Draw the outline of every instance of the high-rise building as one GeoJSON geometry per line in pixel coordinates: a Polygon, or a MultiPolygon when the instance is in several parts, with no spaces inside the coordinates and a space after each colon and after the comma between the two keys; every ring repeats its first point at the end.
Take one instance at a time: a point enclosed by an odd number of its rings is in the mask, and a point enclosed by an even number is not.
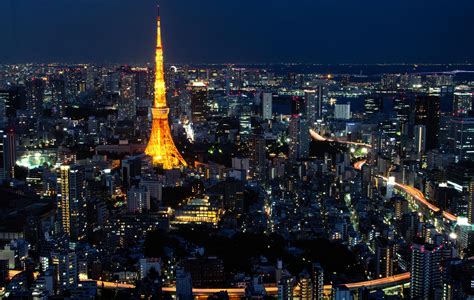
{"type": "Polygon", "coordinates": [[[457,89],[454,93],[453,110],[453,114],[456,116],[468,115],[468,114],[473,108],[472,106],[473,96],[472,92],[468,90],[457,89]]]}
{"type": "MultiPolygon", "coordinates": [[[[2,182],[6,179],[5,177],[6,173],[5,164],[5,150],[4,139],[0,139],[0,183],[4,183],[2,182]]],[[[0,129],[0,135],[3,136],[4,134],[4,130],[2,129],[0,129]]]]}
{"type": "Polygon", "coordinates": [[[313,298],[313,289],[312,291],[313,286],[312,282],[311,277],[307,272],[304,272],[299,275],[299,282],[298,284],[300,288],[300,299],[303,300],[312,300],[313,298]]]}
{"type": "Polygon", "coordinates": [[[441,287],[441,275],[440,264],[442,256],[441,246],[439,247],[421,242],[416,242],[412,244],[410,289],[410,298],[415,299],[421,299],[426,300],[433,299],[435,289],[436,289],[441,287]]]}
{"type": "Polygon", "coordinates": [[[250,146],[250,154],[251,164],[253,167],[253,176],[260,177],[264,176],[265,172],[266,162],[266,142],[264,137],[256,134],[252,136],[250,146]]]}
{"type": "Polygon", "coordinates": [[[324,284],[324,271],[320,264],[318,263],[313,263],[312,266],[312,273],[311,271],[312,282],[313,300],[322,300],[323,298],[324,284]]]}
{"type": "Polygon", "coordinates": [[[8,120],[7,115],[7,106],[9,105],[10,99],[10,92],[6,90],[0,90],[0,127],[4,127],[7,123],[8,120]]]}
{"type": "Polygon", "coordinates": [[[308,119],[310,126],[314,126],[315,122],[323,118],[323,93],[324,87],[320,84],[317,89],[311,90],[305,90],[305,93],[306,115],[305,115],[308,119]]]}
{"type": "Polygon", "coordinates": [[[57,285],[57,293],[63,292],[72,289],[77,288],[78,283],[79,279],[78,272],[77,257],[75,252],[67,250],[63,250],[61,251],[56,251],[51,254],[51,262],[55,269],[55,274],[57,285]]]}
{"type": "Polygon", "coordinates": [[[272,104],[273,97],[272,93],[271,93],[266,92],[262,94],[262,116],[263,120],[271,120],[273,115],[272,107],[273,103],[272,104]]]}
{"type": "Polygon", "coordinates": [[[421,96],[417,96],[416,100],[415,119],[415,125],[424,125],[426,128],[426,151],[431,150],[437,148],[438,144],[440,121],[440,99],[438,96],[425,95],[421,96]]]}
{"type": "Polygon", "coordinates": [[[131,156],[121,161],[122,179],[123,184],[127,187],[131,186],[133,179],[134,179],[141,174],[141,158],[138,156],[131,156]]]}
{"type": "Polygon", "coordinates": [[[409,211],[408,201],[404,198],[401,196],[397,196],[390,199],[394,202],[395,214],[395,219],[400,220],[402,219],[403,215],[409,211]]]}
{"type": "Polygon", "coordinates": [[[153,117],[151,133],[145,152],[148,155],[152,157],[153,163],[155,165],[160,166],[164,169],[172,169],[180,166],[181,165],[185,166],[187,165],[176,147],[172,138],[168,120],[169,109],[166,103],[166,90],[164,78],[163,57],[163,52],[161,39],[160,22],[160,16],[157,17],[157,42],[155,56],[155,67],[154,102],[152,110],[152,117],[153,117]]]}
{"type": "Polygon", "coordinates": [[[289,276],[284,276],[286,277],[281,278],[278,283],[278,300],[292,300],[293,298],[293,288],[294,280],[293,278],[289,276]]]}
{"type": "Polygon", "coordinates": [[[465,160],[474,160],[474,118],[470,117],[453,117],[449,123],[450,131],[449,129],[450,134],[448,138],[452,140],[451,145],[452,145],[452,149],[458,161],[465,160]]]}
{"type": "Polygon", "coordinates": [[[346,120],[351,118],[351,112],[350,103],[346,103],[348,104],[335,104],[334,111],[334,117],[335,119],[346,120]]]}
{"type": "Polygon", "coordinates": [[[118,120],[134,120],[136,116],[137,97],[136,94],[136,74],[129,72],[122,72],[120,78],[120,85],[119,92],[120,96],[118,106],[118,120]]]}
{"type": "Polygon", "coordinates": [[[468,210],[467,215],[469,225],[470,224],[474,224],[474,178],[471,177],[471,179],[468,186],[468,210]]]}
{"type": "Polygon", "coordinates": [[[181,268],[178,268],[176,272],[176,299],[179,300],[193,300],[192,283],[192,281],[190,273],[181,268]]]}
{"type": "Polygon", "coordinates": [[[289,135],[290,139],[289,146],[289,158],[291,161],[295,161],[298,159],[307,159],[309,155],[310,139],[308,122],[306,118],[299,117],[293,116],[290,121],[289,128],[289,135]]]}
{"type": "Polygon", "coordinates": [[[364,101],[364,110],[365,110],[364,114],[367,118],[371,118],[373,115],[383,111],[383,98],[381,97],[376,96],[374,97],[367,97],[364,101]]]}
{"type": "Polygon", "coordinates": [[[135,213],[141,213],[150,209],[150,192],[145,188],[139,188],[133,187],[128,191],[127,196],[127,208],[128,212],[135,213]]]}
{"type": "Polygon", "coordinates": [[[53,113],[61,117],[64,116],[66,107],[66,91],[65,87],[66,87],[65,81],[61,78],[53,78],[49,80],[49,84],[51,92],[51,101],[53,113]]]}
{"type": "Polygon", "coordinates": [[[414,145],[414,149],[418,160],[421,160],[422,157],[425,152],[426,146],[426,126],[424,125],[415,125],[414,130],[414,138],[415,136],[414,145]]]}
{"type": "Polygon", "coordinates": [[[27,83],[27,109],[31,117],[37,117],[42,115],[44,98],[45,93],[46,83],[43,78],[34,78],[27,83]]]}
{"type": "Polygon", "coordinates": [[[190,85],[191,99],[191,110],[192,122],[197,125],[205,122],[207,117],[206,112],[208,111],[207,107],[208,93],[207,85],[201,81],[195,81],[190,85]]]}
{"type": "Polygon", "coordinates": [[[4,164],[3,164],[5,172],[5,179],[9,180],[16,177],[15,176],[16,153],[16,135],[13,129],[11,128],[6,130],[5,134],[3,136],[3,156],[4,164]]]}
{"type": "Polygon", "coordinates": [[[388,277],[393,275],[394,270],[395,250],[395,246],[393,242],[386,239],[382,237],[377,237],[375,240],[375,256],[376,260],[375,265],[375,277],[378,278],[388,277]]]}
{"type": "Polygon", "coordinates": [[[60,167],[58,181],[59,188],[57,196],[57,206],[59,218],[61,225],[61,231],[69,236],[72,241],[77,241],[82,239],[85,237],[87,225],[86,211],[85,186],[84,172],[83,168],[78,166],[63,165],[60,167]]]}

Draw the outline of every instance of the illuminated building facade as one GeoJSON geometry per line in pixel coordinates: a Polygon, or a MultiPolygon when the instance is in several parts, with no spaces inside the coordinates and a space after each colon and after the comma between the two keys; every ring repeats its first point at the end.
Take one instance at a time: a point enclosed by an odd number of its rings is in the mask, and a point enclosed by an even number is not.
{"type": "Polygon", "coordinates": [[[433,299],[435,289],[441,287],[441,274],[440,270],[441,252],[441,248],[430,244],[414,243],[412,246],[411,269],[410,288],[410,298],[415,299],[433,299]]]}
{"type": "Polygon", "coordinates": [[[172,169],[180,166],[181,165],[185,166],[187,165],[175,145],[172,138],[168,121],[169,108],[167,107],[166,100],[166,92],[164,76],[163,61],[163,50],[161,41],[160,22],[160,18],[158,15],[157,22],[157,43],[155,57],[156,68],[155,72],[154,95],[154,104],[152,110],[152,131],[145,152],[148,155],[152,157],[153,163],[154,165],[161,166],[165,169],[172,169]]]}
{"type": "Polygon", "coordinates": [[[83,239],[86,233],[86,203],[84,195],[85,187],[85,183],[83,171],[80,167],[66,165],[60,166],[60,178],[58,178],[60,189],[58,193],[58,200],[57,202],[62,232],[69,235],[72,241],[77,241],[83,239]]]}
{"type": "Polygon", "coordinates": [[[70,289],[76,288],[78,284],[79,276],[78,277],[77,258],[76,253],[71,251],[61,251],[59,252],[53,252],[51,256],[52,264],[55,268],[55,274],[57,285],[58,292],[61,292],[70,289]]]}
{"type": "Polygon", "coordinates": [[[190,200],[187,205],[180,209],[175,211],[175,219],[173,223],[178,224],[208,224],[216,226],[220,219],[221,214],[221,210],[211,206],[207,198],[199,199],[201,198],[195,198],[190,200]]]}

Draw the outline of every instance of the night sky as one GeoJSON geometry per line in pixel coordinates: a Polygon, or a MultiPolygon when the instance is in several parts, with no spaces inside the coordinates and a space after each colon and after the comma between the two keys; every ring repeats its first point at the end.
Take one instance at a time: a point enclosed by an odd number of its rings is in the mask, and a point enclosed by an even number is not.
{"type": "MultiPolygon", "coordinates": [[[[422,62],[442,63],[474,61],[474,0],[269,0],[160,0],[166,61],[174,63],[265,63],[269,62],[340,63],[422,62]]],[[[155,33],[156,0],[0,0],[0,63],[11,62],[61,62],[140,63],[152,61],[155,33]]]]}

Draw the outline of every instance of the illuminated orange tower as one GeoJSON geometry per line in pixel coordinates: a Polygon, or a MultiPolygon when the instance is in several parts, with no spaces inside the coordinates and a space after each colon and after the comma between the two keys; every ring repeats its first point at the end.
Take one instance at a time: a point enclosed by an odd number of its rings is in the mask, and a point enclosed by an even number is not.
{"type": "Polygon", "coordinates": [[[157,42],[155,56],[156,69],[155,70],[154,95],[154,104],[152,110],[152,131],[145,152],[147,155],[152,156],[153,164],[158,166],[160,165],[165,169],[172,169],[180,166],[181,165],[185,166],[187,165],[175,145],[172,138],[168,121],[169,108],[167,107],[166,98],[166,90],[164,78],[163,57],[163,52],[161,39],[160,20],[160,16],[158,12],[157,25],[157,42]]]}

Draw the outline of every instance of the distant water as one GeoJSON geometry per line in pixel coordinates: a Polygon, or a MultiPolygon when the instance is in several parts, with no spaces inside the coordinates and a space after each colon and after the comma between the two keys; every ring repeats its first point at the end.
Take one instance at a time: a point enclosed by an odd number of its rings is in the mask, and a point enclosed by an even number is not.
{"type": "MultiPolygon", "coordinates": [[[[429,65],[401,64],[369,64],[365,65],[353,64],[239,64],[235,64],[234,67],[240,67],[250,69],[265,69],[270,70],[278,74],[298,73],[303,74],[324,74],[345,75],[375,77],[384,74],[422,73],[427,73],[448,72],[456,70],[474,71],[474,64],[433,64],[429,65]]],[[[224,68],[227,66],[223,64],[221,65],[218,64],[214,65],[192,65],[195,67],[209,67],[224,68]]],[[[474,78],[473,74],[470,74],[466,77],[474,78]]],[[[464,76],[466,74],[459,74],[455,77],[464,76]]]]}

